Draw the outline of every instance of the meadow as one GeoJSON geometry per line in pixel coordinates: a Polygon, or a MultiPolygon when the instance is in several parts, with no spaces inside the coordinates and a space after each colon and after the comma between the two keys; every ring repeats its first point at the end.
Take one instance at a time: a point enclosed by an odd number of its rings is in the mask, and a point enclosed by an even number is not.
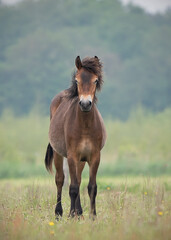
{"type": "Polygon", "coordinates": [[[48,135],[49,117],[38,114],[36,109],[26,116],[16,116],[10,111],[5,111],[0,119],[0,132],[1,136],[0,141],[0,239],[6,240],[35,239],[72,239],[76,240],[83,239],[94,239],[145,240],[167,240],[171,239],[171,164],[170,160],[171,156],[170,148],[171,142],[170,122],[171,116],[171,108],[159,113],[150,113],[140,108],[132,113],[127,121],[105,119],[108,138],[106,145],[102,152],[101,162],[98,173],[97,180],[98,187],[97,204],[97,219],[93,221],[89,219],[89,200],[87,192],[88,174],[88,166],[83,172],[81,188],[81,197],[84,214],[84,218],[78,219],[68,219],[70,204],[68,189],[66,186],[63,191],[63,204],[64,216],[58,223],[55,219],[54,211],[56,202],[56,189],[54,177],[49,175],[46,170],[44,164],[44,156],[48,140],[48,135]]]}
{"type": "Polygon", "coordinates": [[[170,95],[171,57],[170,53],[171,45],[170,37],[171,13],[169,9],[164,13],[149,14],[142,9],[132,4],[125,6],[118,0],[70,0],[65,1],[47,0],[26,0],[15,6],[6,6],[0,1],[0,135],[0,240],[68,239],[75,240],[83,239],[104,240],[171,240],[171,106],[170,95]],[[84,214],[84,218],[78,219],[68,219],[70,203],[67,185],[63,191],[63,201],[64,217],[57,222],[54,213],[56,201],[56,190],[54,175],[49,175],[44,166],[44,158],[48,143],[49,115],[49,105],[52,97],[58,92],[69,87],[75,58],[78,54],[82,57],[98,55],[104,64],[104,87],[99,97],[98,107],[103,115],[108,136],[106,144],[101,155],[101,161],[97,177],[98,190],[97,201],[97,219],[93,222],[89,217],[89,198],[87,193],[88,173],[87,164],[82,174],[81,197],[84,214]]]}
{"type": "MultiPolygon", "coordinates": [[[[105,119],[105,123],[108,137],[106,144],[102,152],[101,163],[98,174],[101,176],[106,176],[135,175],[155,176],[164,175],[171,175],[171,153],[170,149],[171,143],[171,131],[170,127],[171,109],[169,108],[159,113],[151,113],[139,108],[130,115],[129,119],[125,121],[109,119],[105,119]]],[[[43,116],[39,113],[38,109],[34,109],[29,115],[23,116],[16,116],[10,111],[5,111],[3,115],[0,118],[0,178],[17,178],[36,177],[40,176],[49,177],[44,166],[44,158],[46,149],[48,142],[49,117],[43,116]]],[[[82,176],[87,177],[88,169],[85,169],[82,176]]]]}
{"type": "Polygon", "coordinates": [[[56,200],[56,186],[52,177],[44,179],[40,178],[28,179],[20,179],[0,180],[0,239],[6,240],[43,239],[71,239],[75,240],[84,239],[96,239],[141,240],[169,240],[171,236],[171,177],[163,177],[152,178],[148,177],[128,177],[106,178],[98,177],[97,213],[97,217],[95,221],[89,220],[89,200],[87,192],[87,185],[88,179],[83,178],[81,189],[81,197],[84,214],[84,218],[78,219],[69,219],[68,216],[70,204],[68,190],[66,186],[63,191],[63,207],[64,213],[63,218],[59,221],[55,220],[54,212],[56,200]]]}

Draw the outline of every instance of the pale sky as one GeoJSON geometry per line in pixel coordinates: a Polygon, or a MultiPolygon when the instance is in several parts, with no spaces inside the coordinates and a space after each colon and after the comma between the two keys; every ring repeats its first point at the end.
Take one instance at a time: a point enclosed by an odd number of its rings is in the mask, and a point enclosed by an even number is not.
{"type": "MultiPolygon", "coordinates": [[[[139,6],[143,8],[148,12],[152,13],[161,12],[161,13],[164,12],[169,6],[171,9],[171,0],[119,0],[124,4],[131,3],[135,5],[139,6]]],[[[1,0],[2,3],[9,4],[14,4],[23,0],[1,0]]]]}
{"type": "Polygon", "coordinates": [[[171,9],[171,0],[122,0],[120,1],[124,3],[123,4],[131,3],[135,5],[137,5],[143,8],[147,11],[151,13],[162,12],[164,12],[169,6],[171,9]]]}

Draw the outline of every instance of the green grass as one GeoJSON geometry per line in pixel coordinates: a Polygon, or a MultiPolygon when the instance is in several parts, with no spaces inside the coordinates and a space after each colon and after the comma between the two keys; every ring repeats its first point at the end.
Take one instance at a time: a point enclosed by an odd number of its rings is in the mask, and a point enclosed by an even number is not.
{"type": "Polygon", "coordinates": [[[79,221],[76,219],[68,219],[68,215],[70,206],[68,187],[63,190],[63,203],[64,215],[60,222],[55,221],[54,211],[56,200],[56,188],[53,177],[49,178],[43,179],[42,178],[36,179],[0,180],[0,239],[4,240],[9,239],[17,240],[24,239],[72,239],[76,240],[83,239],[106,239],[147,240],[169,240],[171,235],[171,177],[152,178],[138,177],[99,178],[98,179],[97,212],[97,218],[94,222],[89,219],[89,200],[87,192],[87,179],[83,179],[81,189],[81,197],[84,214],[84,218],[79,221]],[[54,222],[53,226],[49,226],[49,222],[54,222]]]}
{"type": "MultiPolygon", "coordinates": [[[[105,146],[102,152],[101,165],[99,171],[99,176],[115,176],[127,174],[128,175],[144,175],[148,176],[171,175],[171,153],[170,149],[171,143],[171,128],[170,124],[171,114],[171,109],[167,109],[164,111],[159,113],[153,114],[141,109],[139,109],[133,113],[127,121],[123,122],[119,120],[105,120],[108,138],[105,146]]],[[[44,166],[44,158],[46,149],[48,142],[49,117],[42,116],[33,111],[27,116],[15,117],[10,111],[6,111],[0,118],[0,173],[0,178],[20,178],[34,176],[47,176],[44,166]]],[[[86,170],[83,176],[87,175],[86,170]]]]}

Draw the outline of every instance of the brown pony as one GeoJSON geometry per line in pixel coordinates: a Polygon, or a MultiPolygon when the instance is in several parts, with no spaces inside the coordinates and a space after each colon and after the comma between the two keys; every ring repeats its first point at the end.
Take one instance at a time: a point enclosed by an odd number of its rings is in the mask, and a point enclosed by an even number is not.
{"type": "Polygon", "coordinates": [[[81,175],[86,162],[89,164],[89,175],[88,193],[90,198],[91,208],[91,216],[96,216],[96,211],[95,200],[97,192],[96,177],[97,172],[100,160],[100,152],[104,145],[106,138],[106,134],[103,120],[96,106],[96,95],[95,97],[96,90],[100,90],[103,82],[102,77],[102,65],[98,57],[86,58],[81,61],[80,57],[78,56],[75,61],[77,69],[73,76],[71,87],[56,95],[52,101],[50,108],[50,120],[49,138],[50,142],[47,148],[45,163],[47,170],[52,171],[52,161],[54,158],[54,163],[56,170],[56,175],[55,179],[57,187],[57,204],[55,210],[56,217],[62,216],[63,212],[61,201],[61,194],[64,181],[63,162],[63,157],[67,157],[71,181],[69,189],[69,193],[71,201],[70,216],[78,215],[82,215],[82,208],[81,206],[79,189],[81,181],[81,175]]]}

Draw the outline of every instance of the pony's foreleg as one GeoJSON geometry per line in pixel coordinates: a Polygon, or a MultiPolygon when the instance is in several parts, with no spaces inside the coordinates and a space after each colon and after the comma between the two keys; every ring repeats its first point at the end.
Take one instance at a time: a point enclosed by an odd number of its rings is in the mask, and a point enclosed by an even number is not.
{"type": "MultiPolygon", "coordinates": [[[[80,189],[81,179],[81,175],[85,165],[85,162],[81,162],[79,161],[77,165],[77,179],[79,187],[80,189]]],[[[80,191],[77,197],[75,205],[76,213],[78,216],[82,215],[83,211],[82,210],[80,198],[80,191]]]]}
{"type": "Polygon", "coordinates": [[[56,173],[55,180],[57,188],[57,202],[55,210],[55,213],[58,220],[59,216],[62,216],[63,212],[62,205],[61,201],[62,189],[64,183],[64,179],[63,164],[63,157],[58,154],[55,151],[54,154],[54,164],[56,169],[56,173]]]}
{"type": "Polygon", "coordinates": [[[70,176],[71,181],[69,189],[69,193],[71,201],[70,215],[68,216],[74,217],[75,213],[75,206],[76,200],[79,194],[79,186],[76,173],[76,163],[73,158],[70,158],[69,156],[68,160],[68,164],[69,168],[70,176]]]}
{"type": "Polygon", "coordinates": [[[100,153],[99,153],[92,157],[92,158],[89,164],[90,167],[89,172],[90,176],[89,177],[88,192],[90,199],[90,207],[91,205],[90,217],[92,217],[96,216],[96,204],[95,200],[96,200],[97,191],[96,176],[100,160],[100,153]]]}

